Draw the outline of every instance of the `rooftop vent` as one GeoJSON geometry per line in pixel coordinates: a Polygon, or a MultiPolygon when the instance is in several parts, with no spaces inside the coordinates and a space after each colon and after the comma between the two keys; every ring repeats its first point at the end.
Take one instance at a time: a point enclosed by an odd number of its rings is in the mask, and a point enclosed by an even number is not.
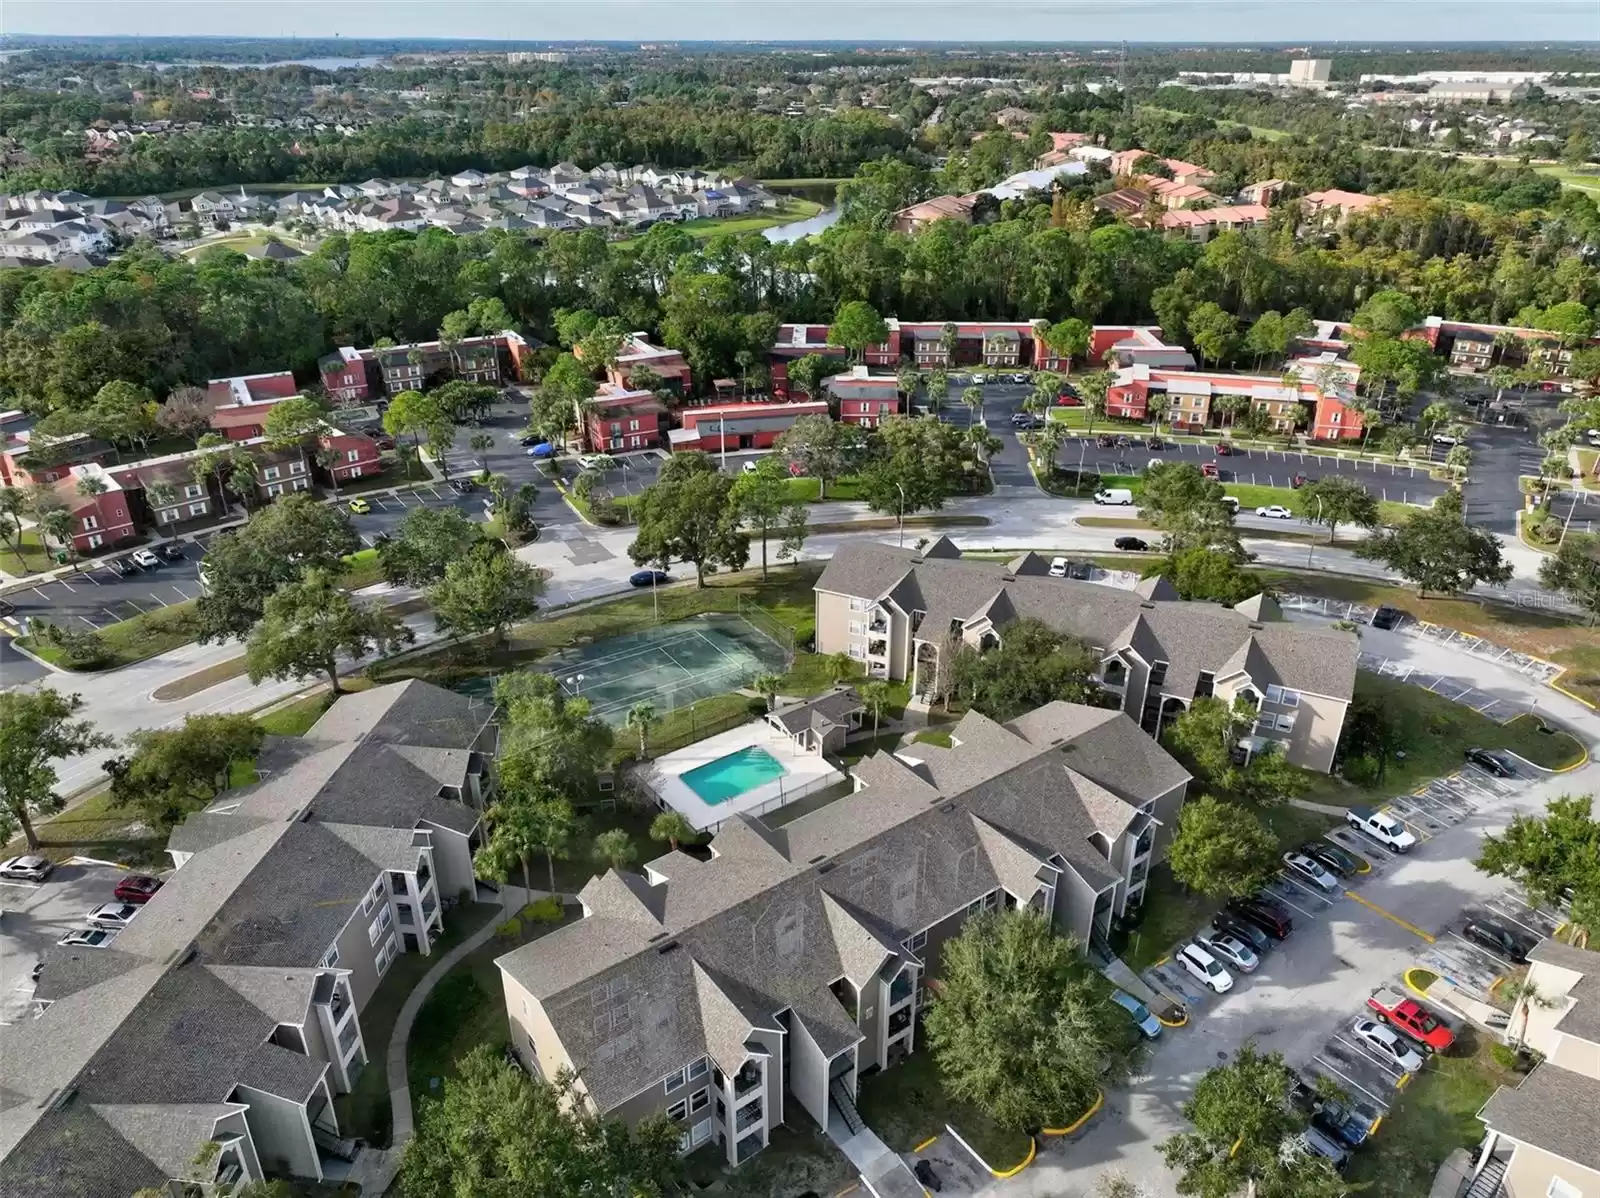
{"type": "Polygon", "coordinates": [[[657,949],[658,955],[665,955],[679,949],[680,943],[674,940],[661,945],[657,949]]]}
{"type": "Polygon", "coordinates": [[[826,860],[827,860],[828,854],[820,854],[808,860],[807,865],[815,865],[826,860]]]}
{"type": "Polygon", "coordinates": [[[818,870],[819,876],[828,873],[836,868],[837,863],[831,861],[822,865],[818,870]]]}

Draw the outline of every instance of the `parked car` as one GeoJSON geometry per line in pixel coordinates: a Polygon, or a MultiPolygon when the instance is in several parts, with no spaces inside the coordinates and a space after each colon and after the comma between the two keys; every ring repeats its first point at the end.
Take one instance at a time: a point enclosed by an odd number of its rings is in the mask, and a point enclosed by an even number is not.
{"type": "Polygon", "coordinates": [[[1229,443],[1225,441],[1219,442],[1215,448],[1215,453],[1217,457],[1221,457],[1232,456],[1235,452],[1234,447],[1229,443]]]}
{"type": "Polygon", "coordinates": [[[1064,390],[1056,398],[1056,405],[1069,407],[1074,406],[1081,406],[1081,399],[1074,391],[1064,390]]]}
{"type": "Polygon", "coordinates": [[[671,581],[670,575],[661,570],[643,569],[631,574],[629,580],[631,586],[638,587],[643,587],[661,585],[671,581]]]}
{"type": "Polygon", "coordinates": [[[519,438],[518,444],[523,447],[530,447],[545,443],[547,439],[539,435],[526,435],[519,438]]]}
{"type": "Polygon", "coordinates": [[[1146,447],[1150,450],[1155,451],[1162,451],[1165,447],[1164,441],[1158,435],[1152,435],[1146,443],[1146,447]]]}
{"type": "Polygon", "coordinates": [[[180,561],[186,559],[187,546],[184,542],[176,541],[169,541],[158,546],[156,552],[164,559],[168,561],[180,561]]]}
{"type": "Polygon", "coordinates": [[[1368,1006],[1375,1012],[1379,1021],[1389,1024],[1432,1051],[1443,1052],[1449,1049],[1455,1041],[1455,1033],[1423,1005],[1388,988],[1381,988],[1368,998],[1368,1006]]]}
{"type": "Polygon", "coordinates": [[[1025,372],[1015,372],[1009,376],[1012,384],[1025,385],[1031,382],[1031,375],[1025,372]]]}
{"type": "Polygon", "coordinates": [[[1096,437],[1096,445],[1100,448],[1113,448],[1115,445],[1115,439],[1109,434],[1101,434],[1096,437]]]}
{"type": "Polygon", "coordinates": [[[1219,471],[1217,465],[1213,462],[1206,462],[1201,465],[1201,471],[1204,477],[1216,480],[1219,476],[1219,471]]]}
{"type": "Polygon", "coordinates": [[[1114,548],[1127,551],[1144,552],[1148,550],[1148,542],[1134,536],[1121,536],[1114,539],[1114,548]]]}
{"type": "Polygon", "coordinates": [[[470,478],[458,478],[451,480],[450,485],[451,490],[458,494],[470,494],[476,490],[476,485],[470,478]]]}
{"type": "Polygon", "coordinates": [[[374,446],[381,451],[393,451],[396,447],[396,440],[391,436],[384,435],[374,439],[374,446]]]}
{"type": "Polygon", "coordinates": [[[1042,422],[1031,412],[1016,412],[1010,418],[1012,426],[1019,429],[1031,429],[1039,427],[1042,422]]]}
{"type": "Polygon", "coordinates": [[[1225,933],[1248,944],[1258,956],[1266,951],[1274,941],[1266,932],[1251,922],[1228,912],[1219,912],[1212,920],[1212,928],[1221,933],[1225,933]]]}
{"type": "Polygon", "coordinates": [[[1115,439],[1115,447],[1120,449],[1129,448],[1131,445],[1131,440],[1125,435],[1118,435],[1115,439]]]}
{"type": "Polygon", "coordinates": [[[1228,911],[1260,929],[1274,940],[1281,941],[1287,938],[1293,927],[1292,919],[1275,904],[1257,897],[1233,899],[1227,905],[1228,911]]]}
{"type": "Polygon", "coordinates": [[[608,454],[590,454],[579,456],[578,461],[580,468],[587,470],[608,470],[617,468],[618,462],[608,454]]]}
{"type": "Polygon", "coordinates": [[[147,902],[163,885],[162,880],[153,876],[136,874],[123,877],[114,888],[114,897],[124,903],[139,904],[147,902]]]}
{"type": "Polygon", "coordinates": [[[1504,755],[1478,746],[1465,750],[1465,760],[1496,777],[1507,778],[1516,776],[1516,769],[1504,755]]]}
{"type": "Polygon", "coordinates": [[[1256,508],[1256,516],[1261,517],[1279,519],[1290,519],[1293,515],[1291,510],[1281,505],[1270,505],[1256,508]]]}
{"type": "Polygon", "coordinates": [[[530,458],[545,459],[553,457],[555,451],[553,446],[547,442],[538,442],[525,450],[525,456],[530,458]]]}
{"type": "Polygon", "coordinates": [[[85,928],[69,932],[57,941],[59,946],[99,948],[108,947],[118,934],[116,931],[104,928],[85,928]]]}
{"type": "Polygon", "coordinates": [[[1404,613],[1398,609],[1387,605],[1382,605],[1374,613],[1370,622],[1372,627],[1385,630],[1390,630],[1396,627],[1404,613]]]}
{"type": "Polygon", "coordinates": [[[1260,964],[1260,959],[1251,946],[1231,934],[1203,928],[1196,936],[1196,940],[1227,965],[1245,973],[1253,973],[1260,964]]]}
{"type": "Polygon", "coordinates": [[[1227,507],[1233,515],[1237,515],[1240,509],[1240,502],[1236,497],[1224,494],[1221,498],[1221,502],[1227,507]]]}
{"type": "Polygon", "coordinates": [[[40,882],[45,880],[53,870],[54,862],[42,856],[34,855],[23,855],[0,862],[0,879],[40,882]]]}
{"type": "Polygon", "coordinates": [[[1125,488],[1110,488],[1096,491],[1092,499],[1097,505],[1130,506],[1135,502],[1131,489],[1125,488]]]}
{"type": "Polygon", "coordinates": [[[1519,964],[1525,961],[1528,953],[1538,941],[1531,936],[1519,933],[1501,923],[1485,919],[1476,919],[1464,924],[1461,935],[1467,940],[1497,955],[1519,964]]]}
{"type": "Polygon", "coordinates": [[[112,558],[106,560],[104,564],[114,573],[123,577],[128,577],[141,572],[141,567],[129,558],[112,558]]]}
{"type": "Polygon", "coordinates": [[[1068,559],[1061,557],[1052,558],[1049,568],[1049,576],[1057,578],[1063,578],[1067,577],[1070,566],[1068,559]]]}
{"type": "Polygon", "coordinates": [[[923,1159],[918,1159],[913,1167],[913,1172],[916,1179],[926,1190],[935,1193],[942,1192],[942,1181],[930,1161],[923,1159]]]}
{"type": "Polygon", "coordinates": [[[1460,439],[1447,433],[1434,433],[1432,439],[1433,443],[1452,447],[1460,443],[1460,439]]]}
{"type": "Polygon", "coordinates": [[[1301,853],[1290,851],[1283,854],[1282,859],[1288,869],[1300,878],[1311,883],[1318,889],[1328,894],[1336,893],[1340,888],[1340,882],[1338,877],[1314,859],[1301,853]]]}
{"type": "Polygon", "coordinates": [[[1293,1104],[1311,1115],[1313,1127],[1349,1147],[1357,1147],[1369,1138],[1375,1118],[1324,1094],[1302,1081],[1295,1084],[1289,1097],[1293,1104]]]}
{"type": "Polygon", "coordinates": [[[1186,945],[1177,952],[1176,959],[1189,974],[1215,993],[1222,994],[1232,990],[1234,982],[1233,977],[1223,965],[1204,948],[1197,944],[1192,943],[1186,945]]]}
{"type": "Polygon", "coordinates": [[[1315,840],[1302,845],[1298,851],[1320,863],[1326,868],[1342,877],[1349,877],[1362,872],[1362,867],[1368,864],[1360,858],[1327,840],[1315,840]]]}
{"type": "Polygon", "coordinates": [[[1408,1073],[1414,1073],[1421,1069],[1424,1062],[1420,1054],[1401,1039],[1397,1033],[1387,1026],[1365,1018],[1358,1018],[1352,1022],[1351,1032],[1386,1063],[1393,1065],[1408,1073]]]}
{"type": "Polygon", "coordinates": [[[1408,853],[1417,843],[1416,836],[1396,817],[1385,811],[1377,811],[1364,807],[1350,807],[1346,813],[1346,822],[1359,831],[1398,853],[1408,853]]]}
{"type": "Polygon", "coordinates": [[[371,506],[369,501],[363,498],[358,498],[349,500],[348,505],[349,511],[354,514],[367,514],[371,512],[371,506]]]}
{"type": "Polygon", "coordinates": [[[757,461],[750,460],[743,463],[741,469],[744,474],[755,474],[759,468],[757,461]]]}
{"type": "Polygon", "coordinates": [[[9,601],[4,599],[0,599],[0,617],[9,617],[15,615],[15,605],[9,601]]]}
{"type": "Polygon", "coordinates": [[[1309,1151],[1328,1160],[1336,1171],[1342,1172],[1347,1166],[1352,1156],[1349,1147],[1323,1132],[1314,1125],[1300,1132],[1300,1139],[1309,1151]]]}
{"type": "Polygon", "coordinates": [[[1146,1038],[1153,1040],[1160,1036],[1162,1028],[1160,1021],[1136,998],[1121,990],[1114,990],[1111,996],[1111,1001],[1126,1011],[1146,1038]]]}
{"type": "Polygon", "coordinates": [[[1073,579],[1087,581],[1092,580],[1094,567],[1092,562],[1085,561],[1071,563],[1069,567],[1069,576],[1073,579]]]}
{"type": "Polygon", "coordinates": [[[142,568],[149,569],[159,568],[163,564],[161,558],[154,552],[148,549],[141,549],[134,552],[131,556],[133,561],[142,568]]]}
{"type": "Polygon", "coordinates": [[[98,905],[87,914],[86,923],[90,926],[119,930],[127,926],[139,912],[139,905],[126,902],[112,902],[98,905]]]}

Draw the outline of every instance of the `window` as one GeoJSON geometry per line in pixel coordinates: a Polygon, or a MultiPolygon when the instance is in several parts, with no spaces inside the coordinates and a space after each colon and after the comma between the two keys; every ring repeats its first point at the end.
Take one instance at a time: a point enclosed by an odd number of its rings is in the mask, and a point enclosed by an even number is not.
{"type": "Polygon", "coordinates": [[[849,607],[851,611],[867,611],[872,605],[872,601],[867,599],[855,598],[851,598],[849,602],[849,607]]]}
{"type": "Polygon", "coordinates": [[[361,466],[355,466],[348,469],[347,476],[350,478],[357,478],[362,477],[363,471],[361,466]]]}
{"type": "Polygon", "coordinates": [[[100,526],[97,517],[93,516],[86,516],[82,518],[83,527],[85,531],[91,531],[96,529],[100,526]]]}
{"type": "Polygon", "coordinates": [[[277,466],[271,466],[263,469],[262,474],[263,479],[270,481],[278,479],[281,473],[281,468],[277,466]]]}
{"type": "Polygon", "coordinates": [[[688,1104],[687,1100],[680,1100],[669,1107],[666,1112],[669,1119],[680,1120],[686,1118],[688,1111],[688,1104]]]}
{"type": "Polygon", "coordinates": [[[282,484],[273,484],[266,487],[266,495],[269,497],[276,497],[283,494],[284,488],[282,484]]]}
{"type": "Polygon", "coordinates": [[[709,1069],[709,1063],[706,1058],[702,1058],[689,1066],[687,1072],[687,1078],[691,1083],[707,1075],[709,1069]]]}
{"type": "Polygon", "coordinates": [[[866,626],[864,622],[860,621],[850,621],[848,624],[848,633],[852,636],[860,636],[865,634],[866,630],[866,626]]]}
{"type": "Polygon", "coordinates": [[[983,907],[986,909],[995,909],[999,904],[1000,894],[1000,890],[995,890],[986,895],[983,900],[983,907]]]}
{"type": "Polygon", "coordinates": [[[360,451],[356,449],[346,450],[346,461],[351,462],[359,461],[361,457],[360,451]]]}
{"type": "Polygon", "coordinates": [[[321,960],[320,965],[323,968],[333,968],[338,965],[340,958],[337,944],[330,947],[321,960]]]}
{"type": "Polygon", "coordinates": [[[95,549],[101,547],[103,543],[103,538],[97,534],[92,534],[86,538],[86,545],[88,549],[95,549]]]}
{"type": "Polygon", "coordinates": [[[638,431],[641,426],[639,419],[631,419],[628,423],[628,427],[629,431],[638,431]]]}
{"type": "Polygon", "coordinates": [[[965,912],[967,916],[974,916],[983,910],[984,900],[980,897],[967,905],[965,912]]]}
{"type": "Polygon", "coordinates": [[[1272,685],[1268,685],[1266,692],[1266,698],[1268,702],[1279,705],[1297,708],[1300,698],[1299,692],[1272,685]]]}
{"type": "Polygon", "coordinates": [[[848,654],[851,658],[859,660],[863,659],[865,655],[864,647],[859,644],[852,644],[848,646],[848,654]]]}
{"type": "Polygon", "coordinates": [[[710,1092],[708,1088],[702,1088],[693,1094],[689,1101],[689,1113],[696,1113],[706,1108],[710,1101],[710,1092]]]}
{"type": "Polygon", "coordinates": [[[384,974],[394,958],[398,953],[398,945],[396,939],[391,936],[384,944],[377,954],[376,963],[377,971],[380,977],[384,974]]]}
{"type": "Polygon", "coordinates": [[[310,485],[309,480],[302,478],[294,480],[291,488],[296,492],[301,492],[309,490],[310,485]]]}
{"type": "Polygon", "coordinates": [[[1295,723],[1295,715],[1283,713],[1263,713],[1257,721],[1255,727],[1256,732],[1291,732],[1295,723]]]}
{"type": "Polygon", "coordinates": [[[377,916],[369,926],[369,940],[371,944],[376,945],[392,921],[392,917],[389,906],[385,905],[380,910],[377,916]]]}
{"type": "Polygon", "coordinates": [[[1584,1198],[1583,1193],[1579,1188],[1559,1177],[1553,1177],[1549,1183],[1546,1193],[1546,1198],[1584,1198]]]}
{"type": "Polygon", "coordinates": [[[188,513],[191,517],[205,515],[208,511],[208,503],[204,501],[189,504],[188,513]]]}
{"type": "Polygon", "coordinates": [[[191,484],[184,487],[184,497],[191,499],[203,494],[203,487],[197,485],[191,484]]]}
{"type": "Polygon", "coordinates": [[[305,468],[305,464],[303,460],[298,460],[289,463],[288,470],[290,474],[299,474],[304,472],[305,468]]]}
{"type": "Polygon", "coordinates": [[[1169,663],[1165,661],[1157,661],[1150,667],[1148,686],[1154,688],[1161,686],[1164,682],[1169,663]]]}
{"type": "Polygon", "coordinates": [[[157,515],[158,523],[164,524],[177,521],[180,517],[180,513],[174,509],[161,509],[157,515]]]}
{"type": "Polygon", "coordinates": [[[905,947],[910,951],[917,951],[925,947],[927,940],[927,932],[924,930],[916,933],[905,942],[905,947]]]}
{"type": "Polygon", "coordinates": [[[664,1081],[664,1093],[670,1094],[682,1088],[686,1083],[686,1071],[680,1068],[674,1074],[668,1075],[664,1081]]]}

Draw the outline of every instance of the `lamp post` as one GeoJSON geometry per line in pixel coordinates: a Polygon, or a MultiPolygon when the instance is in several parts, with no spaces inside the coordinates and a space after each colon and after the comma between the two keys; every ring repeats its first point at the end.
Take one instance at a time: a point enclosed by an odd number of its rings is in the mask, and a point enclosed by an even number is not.
{"type": "Polygon", "coordinates": [[[565,680],[568,687],[572,689],[574,696],[581,695],[581,688],[586,676],[580,673],[569,677],[565,680]]]}
{"type": "Polygon", "coordinates": [[[904,511],[906,500],[903,484],[895,483],[896,487],[900,497],[900,505],[898,517],[898,547],[903,547],[903,529],[904,511]]]}
{"type": "MultiPolygon", "coordinates": [[[[1317,503],[1316,518],[1313,522],[1319,524],[1322,511],[1323,499],[1320,494],[1315,496],[1317,503]]],[[[1315,544],[1314,539],[1308,543],[1308,548],[1307,567],[1310,568],[1312,563],[1312,557],[1315,544]]]]}

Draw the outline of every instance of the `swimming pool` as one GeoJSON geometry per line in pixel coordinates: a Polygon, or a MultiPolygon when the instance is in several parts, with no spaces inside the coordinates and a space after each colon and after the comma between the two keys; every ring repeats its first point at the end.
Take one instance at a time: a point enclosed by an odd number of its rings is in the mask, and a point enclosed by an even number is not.
{"type": "Polygon", "coordinates": [[[721,804],[784,776],[789,772],[779,761],[762,747],[747,747],[680,774],[680,780],[707,805],[721,804]]]}

